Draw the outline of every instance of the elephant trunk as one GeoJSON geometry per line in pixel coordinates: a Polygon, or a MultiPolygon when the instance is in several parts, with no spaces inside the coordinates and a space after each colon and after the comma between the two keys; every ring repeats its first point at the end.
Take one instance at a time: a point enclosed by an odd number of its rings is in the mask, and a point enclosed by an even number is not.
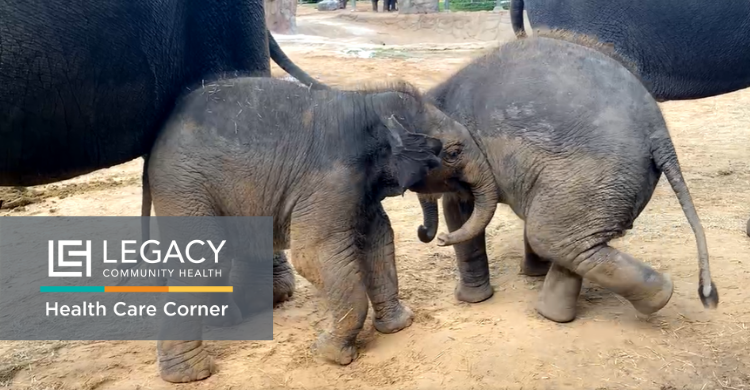
{"type": "Polygon", "coordinates": [[[423,215],[423,224],[418,229],[418,238],[424,243],[429,243],[435,238],[437,231],[439,220],[437,201],[439,197],[431,194],[424,194],[420,193],[418,196],[423,215]]]}
{"type": "Polygon", "coordinates": [[[493,217],[499,200],[498,191],[492,170],[484,155],[472,157],[472,162],[465,167],[464,176],[465,181],[469,184],[474,200],[474,210],[471,216],[462,227],[453,232],[440,234],[438,241],[438,246],[447,246],[457,244],[469,240],[482,233],[493,217]]]}

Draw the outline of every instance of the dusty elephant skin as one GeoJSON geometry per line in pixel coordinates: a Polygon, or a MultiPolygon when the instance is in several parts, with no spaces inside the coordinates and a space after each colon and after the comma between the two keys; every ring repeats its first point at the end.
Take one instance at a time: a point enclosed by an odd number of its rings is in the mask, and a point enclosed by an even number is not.
{"type": "MultiPolygon", "coordinates": [[[[344,366],[358,357],[354,342],[367,316],[369,298],[375,312],[374,325],[380,333],[395,333],[411,324],[413,313],[399,301],[392,228],[380,202],[386,197],[399,195],[423,179],[429,170],[440,165],[441,140],[417,133],[415,129],[463,127],[435,108],[425,104],[414,88],[404,85],[378,90],[358,91],[314,90],[286,81],[264,78],[234,78],[209,84],[188,95],[179,105],[157,140],[148,160],[148,172],[150,195],[157,216],[265,215],[274,217],[274,251],[290,248],[294,269],[322,291],[327,300],[333,323],[318,339],[313,348],[323,357],[344,366]]],[[[200,341],[159,341],[158,354],[162,379],[173,382],[201,380],[211,374],[214,365],[200,341]]],[[[289,271],[282,269],[285,260],[274,261],[275,288],[290,289],[281,278],[289,271]]],[[[200,331],[201,321],[186,324],[184,319],[179,323],[162,323],[163,330],[178,325],[200,331]]],[[[239,263],[232,264],[231,278],[237,277],[239,263]]],[[[471,236],[481,230],[461,232],[471,236]]],[[[287,291],[274,291],[276,297],[287,291]]],[[[175,282],[196,283],[189,279],[175,282]]]]}
{"type": "MultiPolygon", "coordinates": [[[[465,126],[486,155],[493,173],[500,201],[509,205],[517,216],[524,220],[525,257],[521,269],[528,275],[547,275],[537,305],[538,312],[552,321],[567,322],[575,319],[575,306],[583,276],[629,300],[638,311],[648,314],[660,310],[671,298],[673,287],[670,278],[629,255],[609,246],[608,242],[632,228],[634,221],[648,203],[663,171],[676,194],[696,237],[699,261],[699,297],[706,308],[718,306],[718,293],[710,275],[707,246],[703,230],[680,169],[674,147],[657,103],[634,75],[623,65],[604,53],[606,49],[587,37],[580,38],[561,32],[547,32],[548,37],[541,35],[506,44],[474,61],[428,93],[440,109],[465,126]]],[[[476,302],[492,297],[484,238],[480,235],[464,242],[442,239],[441,245],[454,244],[461,278],[456,294],[459,301],[476,302]]],[[[460,189],[448,192],[443,198],[444,214],[450,231],[459,226],[471,210],[472,196],[460,189]]],[[[446,183],[462,173],[444,167],[432,171],[424,181],[422,191],[446,192],[446,183]]],[[[433,238],[438,215],[428,203],[435,201],[422,196],[426,225],[419,229],[426,242],[433,238]]],[[[443,141],[447,151],[453,146],[443,141]]]]}
{"type": "MultiPolygon", "coordinates": [[[[632,4],[609,0],[510,0],[511,24],[518,38],[526,37],[523,15],[525,9],[532,28],[559,29],[588,35],[613,45],[616,52],[633,63],[635,72],[642,78],[646,87],[658,101],[698,99],[724,94],[750,87],[750,46],[746,43],[750,32],[750,1],[729,1],[713,2],[707,7],[705,2],[696,0],[671,0],[645,1],[632,4]]],[[[750,237],[750,218],[747,222],[746,234],[750,237]]]]}
{"type": "Polygon", "coordinates": [[[2,27],[0,31],[0,130],[0,186],[32,186],[61,181],[132,160],[147,153],[178,97],[189,87],[222,72],[271,77],[269,55],[285,70],[306,84],[324,88],[289,60],[266,29],[263,0],[173,0],[155,1],[133,0],[83,0],[77,1],[47,0],[43,1],[11,1],[0,4],[2,27]]]}

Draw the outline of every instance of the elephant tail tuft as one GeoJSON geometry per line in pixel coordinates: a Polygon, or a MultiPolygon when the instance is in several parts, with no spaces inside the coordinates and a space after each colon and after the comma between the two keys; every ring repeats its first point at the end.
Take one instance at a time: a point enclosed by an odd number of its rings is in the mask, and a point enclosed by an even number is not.
{"type": "Polygon", "coordinates": [[[718,305],[719,301],[718,291],[711,278],[709,258],[705,233],[680,168],[675,149],[664,123],[661,130],[655,131],[651,137],[651,153],[658,168],[663,172],[676,195],[696,238],[699,260],[699,284],[698,293],[702,303],[705,308],[715,309],[718,305]]]}
{"type": "Polygon", "coordinates": [[[517,38],[526,38],[526,33],[524,27],[523,10],[524,12],[524,0],[511,0],[510,5],[510,14],[511,24],[514,32],[517,38]]]}

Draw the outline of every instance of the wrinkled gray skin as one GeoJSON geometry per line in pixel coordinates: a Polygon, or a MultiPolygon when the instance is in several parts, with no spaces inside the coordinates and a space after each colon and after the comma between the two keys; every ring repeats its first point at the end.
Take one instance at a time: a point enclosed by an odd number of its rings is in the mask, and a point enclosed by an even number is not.
{"type": "MultiPolygon", "coordinates": [[[[663,171],[676,194],[697,239],[699,262],[699,296],[705,307],[715,308],[718,304],[718,292],[711,279],[705,235],[680,170],[674,147],[658,105],[636,77],[623,66],[600,51],[566,41],[538,36],[506,44],[470,64],[427,94],[440,109],[467,127],[485,153],[493,172],[500,201],[510,206],[516,215],[525,221],[524,235],[525,257],[521,265],[522,272],[528,275],[546,275],[536,310],[546,318],[558,322],[568,322],[574,319],[583,276],[627,299],[641,313],[654,313],[667,304],[673,292],[672,280],[646,264],[608,245],[609,240],[624,235],[648,203],[663,171]]],[[[484,233],[462,243],[439,238],[439,245],[454,244],[461,276],[455,295],[460,301],[479,302],[492,297],[484,233]]],[[[451,180],[462,172],[443,167],[432,171],[421,185],[422,192],[447,192],[443,197],[444,215],[450,231],[457,229],[473,210],[472,196],[462,190],[449,190],[451,180]]],[[[421,195],[426,224],[418,230],[423,242],[433,239],[438,221],[435,201],[421,195]]],[[[450,151],[459,146],[443,141],[444,150],[450,151]]]]}
{"type": "MultiPolygon", "coordinates": [[[[332,326],[319,337],[313,348],[326,359],[346,366],[358,356],[354,343],[368,313],[368,297],[375,311],[374,326],[380,333],[393,333],[411,325],[413,313],[399,301],[392,229],[381,202],[385,197],[399,195],[424,178],[428,171],[440,165],[441,140],[415,132],[429,129],[448,134],[468,133],[466,129],[432,106],[426,105],[412,87],[374,91],[311,90],[295,83],[266,78],[226,79],[197,90],[180,103],[156,142],[148,160],[148,185],[156,216],[211,216],[215,215],[270,216],[274,217],[274,252],[290,249],[295,270],[324,293],[331,312],[332,326]]],[[[158,341],[158,356],[162,379],[173,382],[187,382],[205,378],[213,372],[213,363],[200,341],[158,341]]],[[[478,233],[491,219],[498,199],[479,191],[493,187],[476,181],[492,177],[468,178],[462,185],[474,191],[476,199],[488,198],[491,206],[472,215],[464,228],[453,233],[461,237],[478,233]]],[[[274,263],[274,297],[290,292],[286,279],[291,270],[279,268],[283,262],[274,263]]],[[[202,323],[183,318],[161,324],[163,330],[179,325],[200,332],[202,323]]],[[[241,262],[234,261],[230,278],[241,281],[241,262]]],[[[230,307],[235,316],[222,325],[232,325],[240,320],[242,308],[230,307]]],[[[169,283],[197,283],[191,278],[169,283]]]]}
{"type": "MultiPolygon", "coordinates": [[[[619,54],[633,62],[646,87],[658,101],[696,99],[719,95],[750,87],[750,47],[747,43],[747,37],[750,33],[750,1],[728,1],[712,2],[708,7],[704,0],[667,0],[634,2],[610,0],[511,0],[510,5],[510,18],[513,29],[519,39],[525,37],[523,14],[525,8],[532,28],[561,29],[593,36],[604,42],[612,43],[619,54]]],[[[750,220],[747,221],[746,235],[750,236],[750,220]]]]}

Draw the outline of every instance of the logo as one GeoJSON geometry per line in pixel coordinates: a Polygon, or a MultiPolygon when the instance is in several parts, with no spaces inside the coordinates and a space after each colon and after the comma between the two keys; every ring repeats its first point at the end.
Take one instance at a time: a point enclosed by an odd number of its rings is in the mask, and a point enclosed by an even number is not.
{"type": "Polygon", "coordinates": [[[54,239],[48,242],[48,262],[49,268],[48,277],[83,277],[83,271],[55,271],[55,263],[57,263],[57,268],[62,268],[69,269],[76,268],[80,269],[84,267],[83,261],[77,260],[66,260],[66,257],[83,257],[85,262],[85,267],[86,277],[91,277],[91,264],[92,256],[90,239],[85,241],[85,250],[76,250],[66,249],[66,247],[77,246],[82,246],[84,241],[78,240],[61,240],[57,241],[57,262],[55,262],[55,255],[54,251],[55,243],[54,239]]]}

